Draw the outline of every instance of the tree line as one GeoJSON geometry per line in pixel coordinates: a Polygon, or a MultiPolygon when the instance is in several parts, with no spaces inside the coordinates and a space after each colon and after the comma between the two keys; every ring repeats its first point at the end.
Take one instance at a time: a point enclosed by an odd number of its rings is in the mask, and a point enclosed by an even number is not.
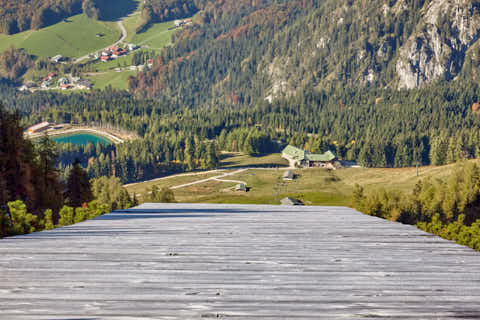
{"type": "Polygon", "coordinates": [[[363,212],[371,215],[407,224],[415,225],[421,229],[426,231],[471,247],[480,251],[480,167],[475,163],[459,163],[452,174],[447,179],[441,180],[425,179],[418,182],[410,193],[382,190],[367,194],[361,186],[355,185],[353,206],[363,212]]]}
{"type": "Polygon", "coordinates": [[[0,33],[9,34],[13,34],[32,29],[39,29],[57,23],[63,19],[81,12],[82,0],[65,0],[61,1],[51,0],[0,0],[0,7],[0,33]]]}

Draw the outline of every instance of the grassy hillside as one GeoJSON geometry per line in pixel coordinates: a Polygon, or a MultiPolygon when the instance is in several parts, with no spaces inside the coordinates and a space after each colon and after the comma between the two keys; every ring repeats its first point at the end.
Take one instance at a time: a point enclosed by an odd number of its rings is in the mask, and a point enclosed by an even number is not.
{"type": "Polygon", "coordinates": [[[113,86],[111,88],[127,90],[127,81],[130,76],[135,76],[137,72],[135,71],[125,71],[119,72],[111,71],[107,71],[98,74],[85,77],[92,81],[95,89],[103,89],[109,86],[113,86]]]}
{"type": "MultiPolygon", "coordinates": [[[[250,189],[248,193],[239,193],[234,191],[235,182],[225,182],[212,180],[174,190],[175,197],[179,202],[212,203],[269,204],[279,204],[280,199],[290,196],[303,200],[305,204],[314,205],[348,206],[351,202],[355,183],[362,185],[367,193],[382,189],[410,192],[418,181],[422,179],[441,179],[446,177],[454,171],[455,165],[437,167],[432,166],[419,168],[419,176],[415,168],[391,169],[350,168],[331,171],[322,168],[294,170],[297,179],[290,181],[283,181],[282,176],[285,170],[275,169],[250,169],[221,179],[225,180],[244,181],[250,189]]],[[[251,158],[248,162],[248,156],[233,155],[222,160],[228,171],[221,172],[205,173],[197,176],[185,175],[180,175],[170,178],[127,186],[127,190],[131,193],[141,194],[156,184],[159,188],[172,187],[221,175],[227,172],[236,172],[231,167],[237,167],[250,165],[255,166],[260,163],[258,158],[251,158]]],[[[265,163],[270,163],[275,159],[280,165],[279,155],[271,155],[267,157],[259,158],[265,163]]]]}
{"type": "Polygon", "coordinates": [[[167,45],[171,44],[171,37],[175,30],[175,29],[168,30],[174,27],[174,21],[168,21],[170,22],[158,23],[154,24],[143,33],[136,34],[131,38],[131,42],[141,46],[146,46],[152,49],[160,49],[167,45]]]}
{"type": "Polygon", "coordinates": [[[28,31],[13,35],[0,35],[0,53],[13,45],[18,48],[23,48],[29,53],[41,57],[50,57],[59,54],[73,58],[79,57],[99,49],[103,48],[116,41],[120,38],[121,33],[115,23],[111,22],[98,22],[81,14],[69,18],[55,25],[36,31],[28,31]],[[102,34],[102,37],[96,37],[96,34],[102,34]]]}

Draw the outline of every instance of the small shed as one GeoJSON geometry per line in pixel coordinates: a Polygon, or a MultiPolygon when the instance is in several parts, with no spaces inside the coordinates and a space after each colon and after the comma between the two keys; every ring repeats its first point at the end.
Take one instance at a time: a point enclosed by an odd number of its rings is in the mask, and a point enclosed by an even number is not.
{"type": "Polygon", "coordinates": [[[281,205],[286,206],[292,206],[299,205],[303,205],[303,203],[297,199],[291,197],[287,197],[281,200],[281,205]]]}
{"type": "Polygon", "coordinates": [[[50,59],[52,61],[50,62],[58,63],[62,61],[63,61],[63,56],[61,55],[57,55],[55,56],[50,59]]]}
{"type": "Polygon", "coordinates": [[[289,170],[287,171],[285,171],[283,175],[283,180],[285,180],[290,181],[295,179],[295,175],[294,175],[293,171],[289,170]]]}
{"type": "Polygon", "coordinates": [[[242,184],[237,184],[235,187],[235,191],[238,192],[247,192],[247,188],[245,184],[241,183],[242,184]]]}

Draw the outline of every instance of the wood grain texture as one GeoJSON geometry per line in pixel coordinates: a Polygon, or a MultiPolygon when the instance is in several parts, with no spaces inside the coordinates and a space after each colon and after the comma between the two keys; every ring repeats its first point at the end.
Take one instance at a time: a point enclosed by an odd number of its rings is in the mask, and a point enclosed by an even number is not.
{"type": "Polygon", "coordinates": [[[78,319],[207,319],[212,318],[263,319],[480,319],[480,253],[407,226],[364,215],[351,209],[338,207],[297,207],[237,205],[171,204],[146,204],[134,209],[109,214],[94,220],[50,231],[0,240],[0,319],[78,319]]]}

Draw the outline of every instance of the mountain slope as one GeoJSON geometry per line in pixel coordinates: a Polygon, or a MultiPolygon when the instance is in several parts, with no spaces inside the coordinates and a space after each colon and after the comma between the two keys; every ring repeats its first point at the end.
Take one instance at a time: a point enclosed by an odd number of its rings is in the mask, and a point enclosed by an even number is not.
{"type": "Polygon", "coordinates": [[[133,92],[140,96],[158,97],[167,96],[185,105],[191,106],[212,105],[216,103],[238,105],[253,105],[264,98],[268,100],[295,93],[298,89],[311,88],[329,88],[339,86],[369,86],[411,89],[427,85],[436,81],[451,81],[461,74],[464,79],[471,80],[475,78],[479,58],[474,49],[480,34],[480,1],[460,0],[395,0],[373,1],[330,0],[322,1],[224,0],[209,3],[194,19],[195,25],[173,36],[176,46],[167,50],[156,62],[153,70],[142,73],[128,84],[133,92]]]}

